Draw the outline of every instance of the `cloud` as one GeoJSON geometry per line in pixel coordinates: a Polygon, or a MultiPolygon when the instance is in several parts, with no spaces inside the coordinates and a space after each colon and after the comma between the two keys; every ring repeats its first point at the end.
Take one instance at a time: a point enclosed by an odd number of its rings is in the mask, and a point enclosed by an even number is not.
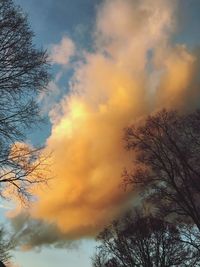
{"type": "Polygon", "coordinates": [[[160,79],[160,82],[156,97],[156,104],[159,108],[166,107],[176,108],[185,110],[197,107],[195,103],[195,98],[199,96],[199,91],[197,88],[199,82],[194,82],[196,79],[196,70],[197,66],[196,63],[198,60],[199,55],[194,53],[192,54],[188,51],[185,45],[175,45],[171,51],[165,56],[164,60],[162,59],[163,72],[162,79],[160,79]]]}
{"type": "Polygon", "coordinates": [[[75,53],[75,46],[74,42],[69,38],[70,37],[64,36],[61,41],[60,44],[53,44],[51,47],[50,55],[50,59],[56,64],[65,65],[69,64],[71,58],[75,53]]]}
{"type": "Polygon", "coordinates": [[[4,204],[0,204],[0,209],[11,210],[13,208],[11,206],[4,204]]]}
{"type": "Polygon", "coordinates": [[[48,85],[48,90],[44,91],[41,92],[38,97],[38,103],[39,103],[41,107],[41,111],[45,114],[49,114],[47,113],[56,105],[56,101],[59,97],[60,96],[62,91],[61,90],[57,84],[56,81],[51,81],[48,85]]]}
{"type": "MultiPolygon", "coordinates": [[[[124,149],[123,136],[123,129],[141,117],[146,115],[156,109],[168,106],[180,108],[187,105],[191,90],[193,99],[196,94],[195,72],[197,55],[190,53],[184,45],[173,44],[171,40],[175,29],[176,1],[158,0],[143,0],[139,1],[125,0],[107,0],[99,7],[95,29],[94,52],[84,52],[84,60],[74,67],[74,75],[70,82],[70,93],[64,97],[50,113],[52,124],[52,132],[46,143],[46,151],[53,151],[52,163],[50,169],[55,178],[49,182],[49,187],[45,190],[35,189],[38,200],[29,211],[29,219],[58,227],[59,235],[48,242],[53,243],[58,239],[63,240],[70,240],[94,236],[112,219],[126,209],[132,199],[132,193],[128,191],[124,192],[120,185],[122,181],[121,175],[124,167],[132,166],[132,156],[124,149]]],[[[57,61],[61,64],[66,64],[66,59],[56,45],[57,61]]],[[[35,247],[29,238],[26,242],[35,247]]],[[[50,227],[48,232],[50,236],[52,232],[50,227]]],[[[41,243],[45,243],[44,237],[41,243]]],[[[64,46],[62,41],[60,47],[64,46]]],[[[48,241],[49,236],[45,234],[48,241]]]]}
{"type": "Polygon", "coordinates": [[[12,228],[14,231],[13,239],[15,240],[19,240],[18,244],[17,245],[24,251],[30,250],[30,249],[34,247],[35,248],[41,249],[41,247],[49,245],[49,246],[53,244],[53,247],[58,248],[67,248],[69,249],[77,247],[76,242],[70,240],[69,236],[64,236],[62,232],[60,231],[56,225],[52,224],[48,224],[44,222],[41,220],[35,220],[29,217],[31,216],[26,212],[23,212],[16,216],[15,218],[11,219],[11,224],[12,228]]]}
{"type": "Polygon", "coordinates": [[[10,267],[21,267],[21,266],[15,263],[11,262],[10,262],[5,266],[10,267]]]}

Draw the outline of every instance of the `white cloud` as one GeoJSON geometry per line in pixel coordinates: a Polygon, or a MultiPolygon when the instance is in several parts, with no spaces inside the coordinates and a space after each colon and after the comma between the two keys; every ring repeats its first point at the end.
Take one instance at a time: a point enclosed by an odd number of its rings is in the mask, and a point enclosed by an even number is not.
{"type": "Polygon", "coordinates": [[[44,92],[41,92],[41,93],[38,98],[38,103],[42,104],[41,105],[41,109],[44,114],[46,114],[53,108],[56,103],[57,99],[61,93],[61,91],[57,84],[53,81],[51,81],[48,86],[48,90],[44,92]]]}
{"type": "Polygon", "coordinates": [[[74,42],[69,38],[70,37],[64,36],[59,44],[53,44],[51,48],[51,53],[50,57],[53,62],[53,63],[62,65],[66,65],[70,62],[70,58],[75,54],[75,46],[74,42]]]}

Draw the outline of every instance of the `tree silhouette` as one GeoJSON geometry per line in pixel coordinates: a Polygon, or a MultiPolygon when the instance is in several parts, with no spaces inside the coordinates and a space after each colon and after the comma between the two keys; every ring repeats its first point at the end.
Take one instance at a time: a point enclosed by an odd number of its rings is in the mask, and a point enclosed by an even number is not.
{"type": "Polygon", "coordinates": [[[0,267],[6,267],[3,263],[3,262],[0,261],[0,267]]]}
{"type": "Polygon", "coordinates": [[[5,264],[9,262],[11,258],[10,250],[14,248],[14,243],[7,235],[3,227],[0,227],[0,267],[2,266],[2,267],[6,266],[2,263],[6,263],[5,264]]]}
{"type": "Polygon", "coordinates": [[[97,248],[97,252],[93,259],[93,267],[128,267],[132,266],[139,267],[151,267],[190,266],[192,267],[199,266],[199,259],[198,254],[195,254],[190,246],[181,241],[180,237],[180,233],[178,229],[175,225],[165,222],[163,220],[150,216],[142,216],[139,214],[134,214],[128,213],[120,219],[115,221],[101,232],[97,238],[97,240],[101,243],[97,248]]]}
{"type": "Polygon", "coordinates": [[[5,186],[8,186],[21,195],[26,197],[29,195],[27,190],[30,184],[46,181],[44,177],[42,179],[41,171],[44,167],[44,163],[43,159],[39,157],[39,149],[29,147],[21,144],[25,138],[25,132],[41,121],[39,109],[36,99],[37,94],[46,88],[49,80],[47,56],[46,52],[35,48],[33,44],[33,33],[30,29],[27,19],[19,7],[15,6],[12,0],[1,0],[0,3],[0,171],[1,195],[5,190],[5,186]]]}
{"type": "Polygon", "coordinates": [[[199,162],[200,156],[200,112],[196,111],[190,114],[182,115],[175,111],[169,111],[163,110],[152,116],[149,116],[143,124],[137,127],[130,127],[125,130],[125,138],[128,149],[135,152],[135,169],[132,171],[125,171],[124,176],[124,180],[126,184],[132,184],[136,188],[140,189],[144,196],[151,200],[158,208],[162,216],[170,215],[178,218],[182,222],[186,221],[195,225],[200,231],[200,166],[199,162]]]}

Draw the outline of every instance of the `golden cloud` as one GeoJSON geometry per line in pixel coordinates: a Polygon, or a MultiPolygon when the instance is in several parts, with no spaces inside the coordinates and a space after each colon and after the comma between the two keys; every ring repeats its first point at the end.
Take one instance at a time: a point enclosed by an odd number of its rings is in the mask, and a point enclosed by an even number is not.
{"type": "Polygon", "coordinates": [[[151,1],[147,0],[136,1],[126,0],[106,0],[98,9],[95,36],[95,53],[84,52],[84,61],[74,69],[74,76],[70,82],[71,90],[50,114],[52,122],[52,132],[46,143],[46,150],[54,152],[50,169],[55,178],[50,181],[48,188],[41,190],[37,188],[35,192],[38,198],[37,202],[33,204],[30,214],[32,218],[55,224],[63,234],[63,238],[75,239],[95,235],[106,224],[126,208],[130,201],[131,196],[130,192],[124,192],[120,186],[122,180],[121,175],[124,168],[132,165],[131,156],[124,148],[123,137],[123,129],[141,117],[158,108],[168,106],[183,105],[190,88],[194,75],[195,56],[190,53],[185,46],[171,43],[171,37],[175,28],[175,5],[176,1],[156,0],[151,1]]]}

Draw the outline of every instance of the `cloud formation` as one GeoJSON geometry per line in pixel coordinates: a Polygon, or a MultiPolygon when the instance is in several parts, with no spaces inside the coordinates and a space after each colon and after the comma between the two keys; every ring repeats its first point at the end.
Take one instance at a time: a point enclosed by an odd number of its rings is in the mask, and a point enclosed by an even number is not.
{"type": "Polygon", "coordinates": [[[69,37],[65,36],[64,36],[61,41],[60,44],[56,44],[52,45],[50,53],[50,59],[51,59],[53,63],[63,65],[67,65],[70,61],[71,57],[75,54],[75,45],[71,39],[69,37]]]}
{"type": "Polygon", "coordinates": [[[10,262],[6,265],[9,267],[22,267],[20,265],[10,262]]]}
{"type": "Polygon", "coordinates": [[[23,212],[11,219],[11,225],[14,230],[13,240],[18,240],[18,244],[16,245],[20,246],[23,251],[25,251],[29,250],[34,247],[35,248],[39,248],[39,249],[44,246],[53,244],[53,246],[58,248],[62,247],[69,248],[73,248],[77,245],[62,233],[55,224],[48,224],[44,222],[41,220],[35,220],[32,218],[30,218],[30,216],[27,212],[23,212]]]}
{"type": "MultiPolygon", "coordinates": [[[[73,78],[70,82],[71,90],[50,113],[52,124],[52,132],[46,143],[46,151],[53,151],[53,156],[50,168],[56,179],[51,180],[48,188],[41,190],[37,188],[35,192],[38,199],[30,211],[31,218],[47,224],[54,225],[59,232],[55,238],[48,241],[48,237],[40,242],[53,243],[64,239],[69,240],[95,236],[111,219],[120,214],[129,204],[133,193],[123,191],[120,185],[122,180],[121,175],[124,168],[132,165],[131,157],[124,148],[123,137],[123,129],[141,117],[146,115],[156,109],[164,107],[172,107],[181,108],[186,106],[191,90],[194,98],[196,90],[195,76],[196,56],[191,54],[184,45],[175,44],[171,41],[175,28],[176,1],[160,0],[142,0],[138,1],[126,0],[106,0],[98,9],[93,53],[84,52],[84,60],[75,66],[73,78]]],[[[59,46],[54,46],[54,61],[60,64],[66,64],[74,51],[72,43],[64,38],[59,46]]],[[[30,240],[26,241],[31,246],[36,246],[30,240]]],[[[48,235],[52,233],[51,228],[48,235]]]]}

